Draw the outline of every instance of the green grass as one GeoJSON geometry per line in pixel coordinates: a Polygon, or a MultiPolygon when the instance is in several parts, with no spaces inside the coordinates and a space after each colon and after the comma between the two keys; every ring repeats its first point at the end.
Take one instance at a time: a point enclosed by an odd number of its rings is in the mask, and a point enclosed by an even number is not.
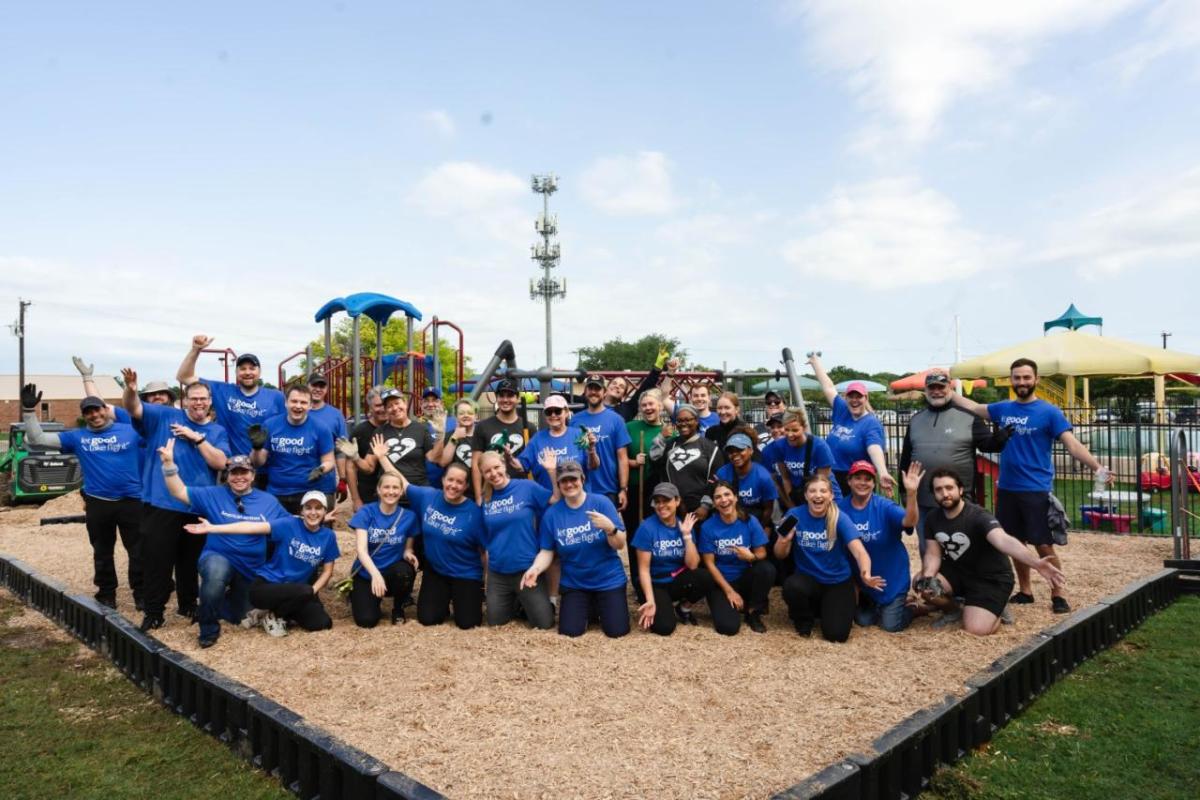
{"type": "Polygon", "coordinates": [[[1196,667],[1200,662],[1200,597],[1187,596],[1151,618],[1119,644],[1088,661],[997,734],[993,741],[959,764],[935,774],[932,789],[921,796],[933,800],[1138,798],[1142,800],[1162,800],[1200,796],[1200,687],[1196,667]]]}
{"type": "Polygon", "coordinates": [[[0,597],[0,784],[0,797],[10,800],[58,797],[109,799],[131,797],[176,798],[291,798],[272,780],[254,770],[218,742],[160,706],[98,656],[75,643],[52,639],[41,629],[12,626],[12,619],[23,607],[9,597],[0,597]]]}

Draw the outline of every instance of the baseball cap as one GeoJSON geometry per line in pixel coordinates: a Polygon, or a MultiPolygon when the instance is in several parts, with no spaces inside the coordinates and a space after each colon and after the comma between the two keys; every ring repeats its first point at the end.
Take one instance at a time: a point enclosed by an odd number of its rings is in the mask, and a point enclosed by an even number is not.
{"type": "Polygon", "coordinates": [[[764,395],[764,403],[769,402],[773,400],[782,401],[782,396],[777,392],[773,390],[767,391],[764,395]]]}
{"type": "Polygon", "coordinates": [[[161,392],[165,392],[171,394],[174,398],[175,392],[165,381],[159,380],[155,380],[147,383],[139,392],[139,397],[143,398],[149,395],[161,392]]]}
{"type": "Polygon", "coordinates": [[[308,385],[328,385],[328,380],[325,374],[321,373],[314,373],[309,376],[308,381],[308,385]]]}
{"type": "Polygon", "coordinates": [[[736,433],[729,437],[724,446],[724,449],[745,449],[753,446],[753,442],[748,435],[741,433],[736,433]]]}
{"type": "Polygon", "coordinates": [[[924,383],[926,387],[933,385],[947,385],[950,379],[945,373],[938,371],[931,371],[925,376],[924,383]]]}
{"type": "Polygon", "coordinates": [[[873,477],[877,475],[876,470],[870,462],[863,460],[859,460],[852,463],[847,473],[848,477],[860,472],[865,472],[869,474],[873,477]]]}
{"type": "Polygon", "coordinates": [[[548,409],[552,408],[567,409],[568,405],[566,398],[558,394],[552,394],[546,398],[543,408],[548,409]]]}
{"type": "Polygon", "coordinates": [[[328,501],[324,492],[314,490],[310,490],[303,495],[301,503],[301,507],[305,506],[308,502],[315,500],[320,502],[324,508],[328,509],[328,501]]]}
{"type": "Polygon", "coordinates": [[[504,392],[515,394],[519,394],[518,385],[514,380],[507,378],[503,378],[497,382],[494,391],[497,394],[504,392]]]}
{"type": "Polygon", "coordinates": [[[853,381],[848,384],[845,390],[845,394],[856,393],[866,396],[868,395],[867,386],[861,381],[853,381]]]}
{"type": "Polygon", "coordinates": [[[239,355],[235,363],[236,367],[242,364],[248,362],[257,367],[261,367],[259,359],[256,355],[249,353],[239,355]]]}
{"type": "Polygon", "coordinates": [[[662,482],[655,485],[651,497],[664,497],[670,499],[677,499],[681,497],[679,490],[675,485],[668,482],[662,482]]]}
{"type": "Polygon", "coordinates": [[[80,401],[80,410],[84,411],[96,408],[103,408],[107,405],[104,400],[95,396],[88,396],[80,401]]]}
{"type": "Polygon", "coordinates": [[[249,470],[254,471],[254,466],[249,455],[234,455],[227,460],[226,471],[231,472],[237,470],[249,470]]]}
{"type": "Polygon", "coordinates": [[[779,414],[775,414],[768,417],[765,424],[769,427],[780,426],[784,425],[783,415],[779,414]]]}
{"type": "Polygon", "coordinates": [[[441,392],[437,388],[431,387],[427,387],[422,394],[422,398],[432,397],[440,399],[441,397],[441,392]]]}
{"type": "Polygon", "coordinates": [[[390,388],[385,390],[381,394],[381,399],[385,404],[392,399],[403,399],[403,394],[395,388],[390,388]]]}
{"type": "Polygon", "coordinates": [[[577,461],[566,461],[558,465],[556,472],[556,482],[561,482],[564,478],[573,477],[582,480],[583,476],[583,470],[577,461]]]}
{"type": "Polygon", "coordinates": [[[606,388],[606,381],[604,377],[598,374],[588,375],[585,381],[585,388],[592,385],[596,385],[602,388],[606,388]]]}

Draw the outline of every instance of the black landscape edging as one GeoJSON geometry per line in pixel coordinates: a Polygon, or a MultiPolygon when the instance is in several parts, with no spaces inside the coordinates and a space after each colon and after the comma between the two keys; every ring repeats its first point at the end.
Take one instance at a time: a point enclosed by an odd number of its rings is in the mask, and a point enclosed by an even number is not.
{"type": "Polygon", "coordinates": [[[997,730],[1027,708],[1034,699],[1088,658],[1115,643],[1152,614],[1171,604],[1180,594],[1180,570],[1166,569],[1140,580],[1040,633],[967,679],[967,694],[943,700],[910,716],[876,739],[866,753],[855,753],[774,796],[774,800],[908,800],[925,790],[938,766],[952,764],[974,748],[990,740],[997,730]]]}
{"type": "Polygon", "coordinates": [[[164,706],[231,747],[234,752],[274,777],[289,791],[304,800],[436,800],[444,795],[306,722],[302,717],[247,687],[166,646],[142,632],[122,615],[86,596],[69,593],[61,584],[36,572],[28,564],[0,554],[0,585],[111,661],[130,681],[159,700],[164,706]]]}

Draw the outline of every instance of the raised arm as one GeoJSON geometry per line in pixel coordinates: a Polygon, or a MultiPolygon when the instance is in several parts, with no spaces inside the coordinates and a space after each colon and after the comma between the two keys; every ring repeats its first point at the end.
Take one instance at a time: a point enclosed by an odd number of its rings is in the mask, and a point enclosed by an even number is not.
{"type": "Polygon", "coordinates": [[[925,474],[921,463],[913,460],[902,474],[902,479],[905,492],[905,516],[901,523],[904,528],[912,528],[918,523],[919,513],[917,500],[919,485],[925,474]]]}
{"type": "Polygon", "coordinates": [[[951,391],[949,394],[950,403],[956,407],[968,412],[984,420],[991,421],[990,414],[987,405],[978,403],[956,392],[951,391]]]}
{"type": "Polygon", "coordinates": [[[200,353],[212,343],[213,338],[203,334],[198,334],[193,337],[190,349],[183,359],[177,372],[176,378],[182,386],[187,386],[197,381],[196,366],[200,353]]]}
{"type": "Polygon", "coordinates": [[[157,451],[160,457],[161,467],[165,485],[172,497],[184,504],[190,506],[190,498],[187,487],[179,476],[179,470],[174,461],[173,454],[175,442],[174,438],[170,438],[157,451]]]}
{"type": "MultiPolygon", "coordinates": [[[[89,363],[85,363],[82,358],[76,356],[72,356],[72,362],[81,375],[85,397],[92,396],[99,397],[101,396],[93,379],[94,365],[89,363]]],[[[105,405],[105,414],[108,419],[115,420],[115,411],[113,407],[106,402],[105,405]]]]}
{"type": "Polygon", "coordinates": [[[142,402],[137,391],[137,372],[131,368],[122,368],[122,376],[124,384],[123,405],[133,419],[141,419],[143,415],[142,402]]]}
{"type": "Polygon", "coordinates": [[[56,448],[61,448],[61,441],[58,434],[45,432],[41,429],[37,414],[37,410],[42,398],[42,393],[38,391],[35,384],[30,383],[22,387],[20,394],[22,410],[22,418],[25,425],[26,440],[35,445],[56,448]]]}
{"type": "Polygon", "coordinates": [[[826,400],[831,406],[837,396],[837,390],[824,368],[819,355],[815,353],[810,353],[807,360],[809,365],[813,369],[814,375],[820,385],[826,400]]]}

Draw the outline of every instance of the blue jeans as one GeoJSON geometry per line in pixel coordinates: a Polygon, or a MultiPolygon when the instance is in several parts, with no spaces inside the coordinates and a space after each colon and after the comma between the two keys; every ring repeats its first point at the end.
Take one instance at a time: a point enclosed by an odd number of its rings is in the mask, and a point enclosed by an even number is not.
{"type": "Polygon", "coordinates": [[[907,597],[907,591],[897,597],[885,606],[881,606],[868,596],[862,595],[855,613],[855,623],[864,627],[877,624],[885,631],[894,633],[902,631],[909,626],[912,620],[911,609],[906,605],[907,597]]]}
{"type": "Polygon", "coordinates": [[[197,566],[201,581],[199,596],[198,618],[200,638],[214,638],[219,635],[221,618],[236,625],[244,618],[250,607],[249,594],[249,582],[234,569],[230,561],[223,555],[213,552],[202,553],[197,566]]]}

